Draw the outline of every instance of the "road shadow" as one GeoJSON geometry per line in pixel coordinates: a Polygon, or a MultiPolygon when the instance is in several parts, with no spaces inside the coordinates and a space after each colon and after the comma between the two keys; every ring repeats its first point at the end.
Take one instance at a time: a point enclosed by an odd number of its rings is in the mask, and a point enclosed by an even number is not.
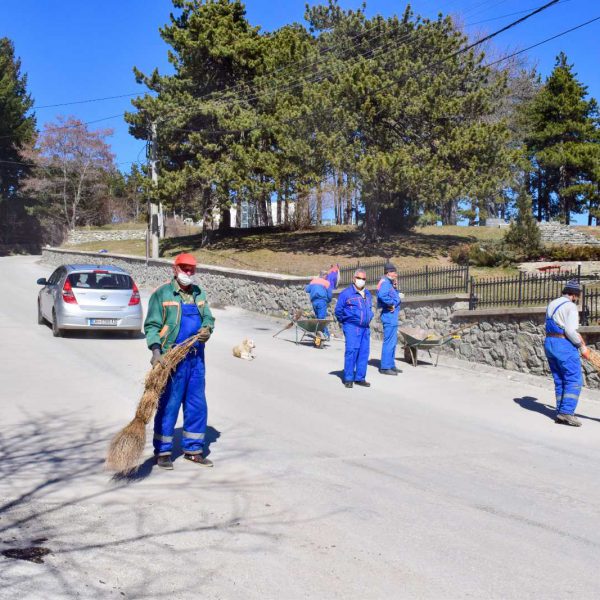
{"type": "Polygon", "coordinates": [[[335,376],[339,378],[342,383],[344,380],[343,376],[344,374],[343,370],[336,370],[338,371],[333,371],[329,372],[329,375],[335,376]]]}
{"type": "MultiPolygon", "coordinates": [[[[513,398],[514,402],[524,409],[544,415],[554,421],[556,414],[556,407],[540,402],[536,397],[525,396],[520,398],[513,398]]],[[[590,417],[579,413],[574,413],[578,418],[588,420],[600,422],[599,418],[590,417]]]]}
{"type": "Polygon", "coordinates": [[[381,360],[380,359],[372,358],[368,360],[368,365],[374,367],[378,369],[380,369],[381,364],[381,360]]]}

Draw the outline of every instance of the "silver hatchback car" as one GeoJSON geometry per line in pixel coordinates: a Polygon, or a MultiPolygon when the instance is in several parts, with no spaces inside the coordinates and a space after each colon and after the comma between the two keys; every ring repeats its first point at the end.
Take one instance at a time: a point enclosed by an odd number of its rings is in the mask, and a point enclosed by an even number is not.
{"type": "Polygon", "coordinates": [[[47,280],[43,277],[36,282],[43,286],[38,295],[38,324],[44,324],[47,320],[52,326],[52,330],[55,337],[61,336],[65,330],[109,330],[126,331],[133,335],[140,333],[143,319],[143,315],[139,291],[131,276],[124,270],[118,267],[99,265],[60,265],[47,280]]]}

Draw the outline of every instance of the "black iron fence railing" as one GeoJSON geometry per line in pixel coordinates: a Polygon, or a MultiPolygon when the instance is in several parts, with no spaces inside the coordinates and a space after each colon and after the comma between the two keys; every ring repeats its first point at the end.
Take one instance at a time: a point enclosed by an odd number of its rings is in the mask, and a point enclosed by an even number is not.
{"type": "MultiPolygon", "coordinates": [[[[458,292],[467,294],[469,287],[469,266],[433,267],[427,267],[420,269],[398,271],[398,284],[399,290],[408,295],[428,295],[458,292]]],[[[367,285],[375,285],[384,274],[384,268],[388,260],[383,260],[364,263],[357,262],[356,264],[340,268],[340,286],[347,286],[352,282],[355,271],[359,269],[365,271],[367,278],[367,285]]]]}
{"type": "Polygon", "coordinates": [[[576,271],[547,274],[529,274],[521,272],[516,276],[485,278],[479,279],[471,278],[469,306],[471,310],[478,308],[501,307],[515,306],[514,307],[543,305],[560,296],[565,283],[573,279],[581,280],[580,273],[576,271]]]}
{"type": "Polygon", "coordinates": [[[355,271],[359,269],[365,271],[367,278],[367,285],[377,283],[384,273],[384,266],[389,261],[385,259],[363,263],[359,261],[354,264],[345,266],[340,268],[340,273],[339,286],[349,286],[352,282],[355,271]]]}
{"type": "Polygon", "coordinates": [[[398,276],[398,289],[408,295],[428,295],[450,293],[468,293],[469,287],[469,266],[457,266],[455,267],[426,267],[422,269],[407,271],[399,271],[398,276]]]}

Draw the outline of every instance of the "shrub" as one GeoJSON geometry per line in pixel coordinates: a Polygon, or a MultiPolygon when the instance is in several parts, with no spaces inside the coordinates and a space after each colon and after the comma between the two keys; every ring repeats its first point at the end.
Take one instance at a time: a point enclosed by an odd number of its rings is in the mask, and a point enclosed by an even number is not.
{"type": "Polygon", "coordinates": [[[431,211],[426,211],[420,215],[417,221],[417,226],[422,227],[431,226],[436,225],[439,220],[439,216],[435,212],[431,211]]]}
{"type": "Polygon", "coordinates": [[[535,256],[539,254],[541,250],[541,234],[537,222],[533,216],[532,211],[532,203],[531,198],[524,188],[520,189],[517,200],[518,215],[516,220],[511,223],[509,228],[504,236],[504,244],[509,248],[517,253],[527,257],[535,256]]]}

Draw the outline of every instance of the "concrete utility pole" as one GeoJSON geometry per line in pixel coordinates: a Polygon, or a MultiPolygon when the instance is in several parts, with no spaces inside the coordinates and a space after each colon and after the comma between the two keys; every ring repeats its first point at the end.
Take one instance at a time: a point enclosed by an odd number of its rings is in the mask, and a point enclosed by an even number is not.
{"type": "MultiPolygon", "coordinates": [[[[151,258],[158,258],[159,254],[160,217],[160,210],[159,205],[151,201],[149,206],[150,210],[150,220],[149,227],[151,254],[151,258]]],[[[154,187],[158,187],[157,154],[157,129],[156,122],[152,122],[151,127],[150,158],[150,163],[151,175],[154,187]]]]}

